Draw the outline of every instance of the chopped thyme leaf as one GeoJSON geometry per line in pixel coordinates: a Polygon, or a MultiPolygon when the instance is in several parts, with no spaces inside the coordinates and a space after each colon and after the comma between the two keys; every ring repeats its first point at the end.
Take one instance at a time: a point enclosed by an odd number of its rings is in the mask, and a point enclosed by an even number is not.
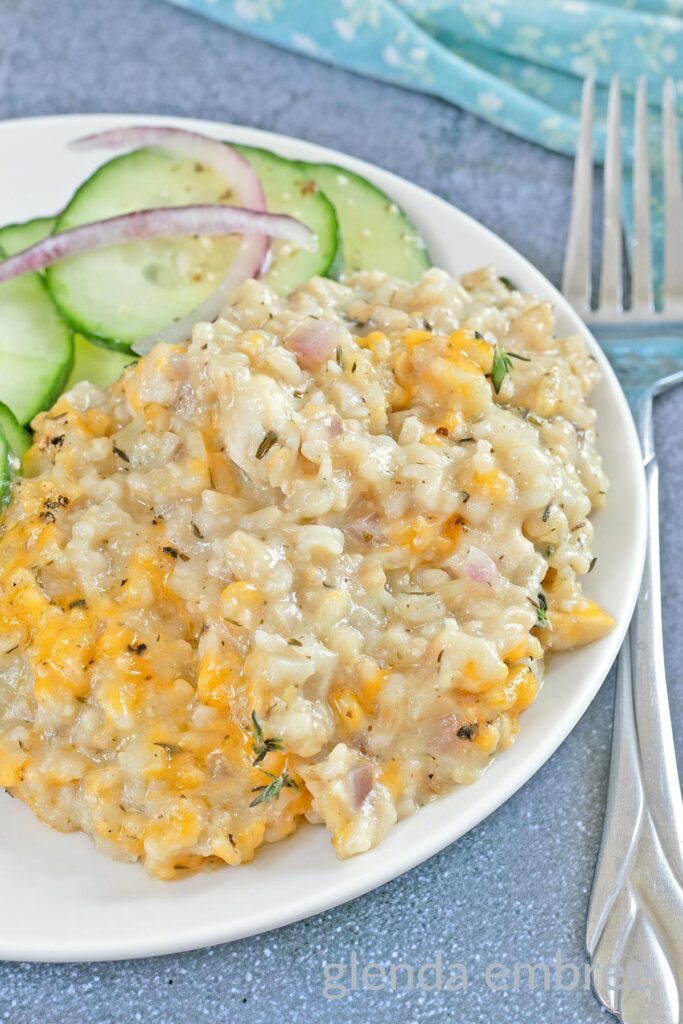
{"type": "Polygon", "coordinates": [[[254,734],[254,741],[251,748],[256,758],[252,762],[254,766],[259,765],[270,751],[281,751],[283,748],[283,742],[281,738],[265,738],[262,729],[254,710],[251,716],[254,734]]]}
{"type": "Polygon", "coordinates": [[[547,522],[550,516],[552,508],[552,504],[550,502],[545,508],[542,514],[542,520],[544,523],[547,522]]]}
{"type": "Polygon", "coordinates": [[[477,330],[476,331],[475,329],[474,334],[475,339],[480,340],[485,340],[483,334],[477,330]]]}
{"type": "Polygon", "coordinates": [[[537,625],[541,628],[546,628],[549,624],[547,599],[542,591],[538,593],[538,604],[536,605],[537,621],[537,625]]]}
{"type": "Polygon", "coordinates": [[[158,746],[165,750],[168,754],[172,756],[177,754],[181,752],[182,748],[176,744],[163,742],[156,742],[152,745],[158,746]]]}
{"type": "Polygon", "coordinates": [[[82,598],[76,599],[71,601],[68,605],[68,609],[81,608],[86,608],[86,600],[82,598]]]}
{"type": "Polygon", "coordinates": [[[141,643],[140,644],[134,645],[128,644],[128,651],[133,654],[140,655],[144,653],[147,649],[147,643],[141,643]]]}
{"type": "Polygon", "coordinates": [[[203,539],[204,536],[200,530],[194,522],[190,525],[192,526],[192,530],[195,536],[199,539],[203,539]]]}
{"type": "Polygon", "coordinates": [[[162,551],[166,554],[175,559],[179,558],[178,557],[178,551],[174,547],[167,545],[162,548],[162,551]]]}
{"type": "Polygon", "coordinates": [[[337,364],[341,367],[343,367],[343,362],[342,351],[341,346],[337,346],[335,356],[337,364]]]}
{"type": "Polygon", "coordinates": [[[499,275],[498,280],[510,291],[517,290],[515,285],[510,278],[504,275],[499,275]]]}
{"type": "Polygon", "coordinates": [[[113,448],[113,453],[119,457],[123,461],[130,464],[130,459],[128,455],[125,451],[114,445],[113,448]]]}
{"type": "Polygon", "coordinates": [[[288,644],[292,646],[299,647],[303,646],[301,641],[295,638],[290,638],[287,642],[289,643],[288,644]]]}
{"type": "Polygon", "coordinates": [[[496,345],[494,349],[493,361],[490,375],[495,393],[499,393],[505,378],[512,367],[511,361],[508,355],[500,346],[496,345]]]}
{"type": "Polygon", "coordinates": [[[589,566],[588,573],[592,572],[593,568],[594,568],[597,561],[597,556],[596,556],[592,558],[589,566]]]}
{"type": "Polygon", "coordinates": [[[470,495],[467,491],[463,490],[460,493],[460,498],[463,503],[465,503],[470,499],[470,495]]]}
{"type": "Polygon", "coordinates": [[[256,452],[255,457],[258,460],[262,459],[270,450],[277,440],[277,434],[270,429],[265,435],[258,447],[256,452]]]}
{"type": "Polygon", "coordinates": [[[253,807],[263,803],[269,802],[278,798],[283,788],[291,788],[298,789],[298,784],[290,776],[287,768],[285,768],[280,776],[272,776],[270,772],[265,772],[274,780],[266,785],[254,787],[252,791],[258,794],[251,802],[249,806],[253,807]]]}
{"type": "Polygon", "coordinates": [[[498,394],[505,378],[512,368],[512,359],[530,362],[530,358],[517,353],[505,351],[501,346],[496,345],[494,349],[494,354],[492,366],[490,374],[495,393],[498,394]]]}

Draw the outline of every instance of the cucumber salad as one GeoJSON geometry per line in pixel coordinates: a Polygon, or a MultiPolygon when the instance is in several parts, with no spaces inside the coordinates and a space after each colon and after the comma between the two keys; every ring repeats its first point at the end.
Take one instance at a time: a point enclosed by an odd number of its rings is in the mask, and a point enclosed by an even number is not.
{"type": "Polygon", "coordinates": [[[185,130],[146,126],[102,132],[73,142],[74,149],[121,150],[81,184],[61,213],[0,228],[0,502],[9,501],[10,482],[31,442],[30,422],[36,414],[50,407],[61,394],[83,379],[103,389],[158,340],[181,343],[190,337],[194,323],[218,318],[228,291],[250,277],[260,277],[278,295],[286,295],[314,275],[335,278],[361,270],[379,270],[413,283],[431,264],[425,244],[405,214],[387,195],[364,178],[339,166],[286,159],[268,150],[222,142],[185,130]]]}

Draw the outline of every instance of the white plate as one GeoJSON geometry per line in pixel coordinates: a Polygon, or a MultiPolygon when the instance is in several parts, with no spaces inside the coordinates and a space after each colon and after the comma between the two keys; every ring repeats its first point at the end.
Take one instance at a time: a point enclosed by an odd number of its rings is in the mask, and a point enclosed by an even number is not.
{"type": "MultiPolygon", "coordinates": [[[[617,653],[634,605],[644,554],[644,490],[637,438],[623,394],[603,355],[562,297],[532,265],[496,236],[441,199],[389,173],[321,147],[260,131],[206,122],[126,116],[34,118],[0,124],[0,224],[59,211],[74,189],[103,159],[101,154],[75,154],[65,147],[70,138],[112,126],[151,121],[179,125],[243,143],[271,148],[286,156],[342,164],[371,179],[404,207],[425,237],[435,263],[457,274],[491,262],[524,289],[555,302],[559,332],[583,332],[604,373],[594,399],[599,412],[600,446],[612,486],[608,507],[595,516],[597,565],[586,586],[589,593],[617,618],[616,631],[589,648],[553,659],[539,698],[523,716],[518,742],[496,759],[479,783],[463,787],[398,824],[380,848],[345,863],[335,860],[326,829],[306,826],[288,840],[262,850],[251,864],[235,869],[223,869],[171,884],[151,880],[139,865],[121,865],[98,853],[84,835],[61,835],[47,828],[19,801],[0,794],[0,958],[19,960],[79,961],[147,956],[185,950],[244,937],[318,913],[369,891],[429,858],[483,820],[530,778],[568,735],[600,687],[617,653]]],[[[522,850],[525,837],[520,826],[519,843],[522,850]]]]}

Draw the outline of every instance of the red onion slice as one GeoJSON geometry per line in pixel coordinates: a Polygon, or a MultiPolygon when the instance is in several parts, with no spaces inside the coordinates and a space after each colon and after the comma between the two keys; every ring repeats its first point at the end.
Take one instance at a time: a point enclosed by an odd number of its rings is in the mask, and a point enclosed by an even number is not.
{"type": "Polygon", "coordinates": [[[84,225],[50,236],[0,263],[0,283],[25,273],[37,271],[63,259],[130,241],[151,238],[166,238],[184,235],[215,235],[238,234],[260,237],[264,235],[284,239],[302,248],[315,249],[315,237],[308,227],[291,217],[218,204],[177,207],[165,207],[136,211],[84,225]]]}
{"type": "MultiPolygon", "coordinates": [[[[72,149],[87,150],[95,148],[112,149],[147,147],[159,147],[188,157],[211,167],[226,180],[241,205],[255,211],[265,211],[265,201],[261,184],[257,174],[245,159],[227,144],[202,134],[170,127],[142,125],[104,131],[78,139],[71,143],[72,149]]],[[[215,291],[195,309],[149,338],[137,342],[132,348],[139,354],[144,354],[158,341],[176,343],[189,337],[195,323],[202,321],[213,321],[220,315],[226,294],[247,279],[258,275],[268,255],[269,245],[267,237],[255,235],[244,239],[227,273],[215,291]]]]}
{"type": "Polygon", "coordinates": [[[107,149],[112,150],[157,147],[185,156],[199,163],[212,167],[226,182],[234,192],[239,204],[255,210],[265,210],[266,206],[263,190],[258,176],[248,161],[227,144],[202,134],[171,127],[143,125],[107,130],[79,138],[69,144],[70,148],[83,151],[94,149],[107,149]]]}

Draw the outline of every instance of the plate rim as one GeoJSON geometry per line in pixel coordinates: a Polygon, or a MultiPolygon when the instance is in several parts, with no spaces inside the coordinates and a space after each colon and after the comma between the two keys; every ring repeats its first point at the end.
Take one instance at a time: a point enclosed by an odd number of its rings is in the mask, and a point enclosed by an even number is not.
{"type": "Polygon", "coordinates": [[[353,900],[385,884],[436,855],[487,818],[528,782],[566,739],[590,705],[605,680],[627,630],[636,600],[645,556],[646,534],[645,479],[636,429],[626,399],[611,366],[588,328],[542,271],[496,233],[447,200],[393,172],[327,146],[283,134],[221,121],[153,114],[105,113],[43,115],[0,120],[0,136],[15,127],[27,126],[39,131],[42,124],[73,124],[92,132],[96,126],[149,123],[182,126],[277,150],[278,146],[306,149],[301,159],[333,162],[368,177],[386,191],[409,189],[419,201],[438,205],[501,250],[538,282],[542,296],[549,298],[587,342],[619,411],[630,457],[637,456],[636,508],[632,510],[638,547],[629,553],[632,563],[627,615],[622,616],[599,659],[598,669],[592,671],[592,681],[562,720],[562,729],[549,729],[544,741],[536,746],[524,771],[517,770],[494,794],[489,794],[446,836],[435,843],[424,840],[407,850],[398,867],[390,862],[383,867],[376,861],[370,879],[311,892],[307,899],[282,913],[271,907],[251,917],[240,926],[232,927],[228,917],[219,924],[183,930],[173,936],[155,935],[150,941],[141,929],[126,941],[109,941],[101,932],[95,947],[91,936],[63,942],[59,948],[40,939],[12,945],[10,937],[0,936],[0,958],[11,961],[54,962],[96,962],[171,954],[242,939],[291,924],[353,900]]]}

